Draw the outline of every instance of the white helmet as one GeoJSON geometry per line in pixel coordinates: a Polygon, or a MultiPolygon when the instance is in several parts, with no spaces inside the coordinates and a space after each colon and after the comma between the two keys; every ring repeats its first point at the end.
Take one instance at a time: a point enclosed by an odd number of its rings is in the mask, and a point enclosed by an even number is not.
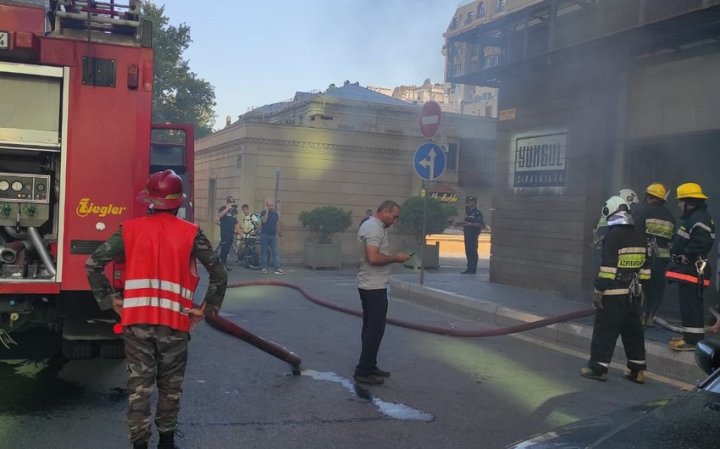
{"type": "Polygon", "coordinates": [[[634,190],[630,189],[621,189],[619,192],[619,196],[623,198],[626,202],[628,206],[628,208],[631,204],[640,202],[638,196],[634,190]]]}
{"type": "Polygon", "coordinates": [[[611,197],[606,201],[604,206],[602,210],[602,215],[606,218],[620,211],[629,211],[629,205],[627,201],[622,197],[616,195],[611,197]]]}

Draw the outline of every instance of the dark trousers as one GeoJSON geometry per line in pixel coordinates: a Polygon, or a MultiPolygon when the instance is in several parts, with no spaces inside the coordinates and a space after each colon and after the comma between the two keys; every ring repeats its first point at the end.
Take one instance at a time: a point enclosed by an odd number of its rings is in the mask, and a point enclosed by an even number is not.
{"type": "Polygon", "coordinates": [[[627,367],[631,370],[646,370],[644,336],[640,313],[640,307],[637,301],[631,301],[627,295],[607,295],[602,299],[603,308],[598,310],[595,315],[594,326],[591,344],[591,354],[588,366],[598,373],[604,373],[608,371],[608,367],[611,362],[618,336],[621,336],[627,360],[627,367]]]}
{"type": "Polygon", "coordinates": [[[668,263],[668,259],[653,257],[651,265],[651,279],[643,282],[643,290],[645,294],[645,316],[650,317],[655,315],[661,304],[665,289],[666,282],[665,275],[668,263]]]}
{"type": "Polygon", "coordinates": [[[159,433],[168,433],[176,430],[184,377],[187,362],[189,334],[163,326],[141,325],[124,327],[124,335],[128,377],[129,406],[127,416],[131,443],[144,443],[150,438],[152,417],[150,399],[156,385],[158,390],[155,423],[159,433]]]}
{"type": "Polygon", "coordinates": [[[362,304],[363,320],[361,334],[362,349],[359,361],[354,374],[363,376],[370,375],[373,369],[377,367],[377,356],[382,339],[384,334],[388,307],[387,289],[366,290],[358,288],[362,304]]]}
{"type": "Polygon", "coordinates": [[[703,299],[698,296],[697,284],[678,283],[678,288],[679,304],[681,315],[682,324],[685,329],[683,333],[683,339],[686,343],[694,345],[704,338],[704,308],[703,299]]]}
{"type": "Polygon", "coordinates": [[[221,262],[223,265],[227,265],[227,260],[229,252],[232,246],[233,242],[234,241],[231,240],[227,241],[221,241],[220,244],[219,258],[221,262]]]}
{"type": "Polygon", "coordinates": [[[472,272],[476,272],[479,257],[478,254],[478,234],[469,235],[465,234],[464,238],[465,252],[467,260],[467,271],[472,272]]]}

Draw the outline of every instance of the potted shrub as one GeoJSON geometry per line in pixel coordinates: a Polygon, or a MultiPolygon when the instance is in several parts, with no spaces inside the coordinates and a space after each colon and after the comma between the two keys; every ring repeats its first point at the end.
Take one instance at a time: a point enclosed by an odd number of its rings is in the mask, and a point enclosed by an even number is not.
{"type": "MultiPolygon", "coordinates": [[[[451,217],[457,214],[455,207],[441,202],[433,198],[428,198],[426,226],[425,232],[423,235],[423,211],[425,199],[418,196],[407,199],[401,206],[400,216],[398,221],[400,229],[411,234],[415,237],[416,248],[414,248],[415,255],[404,266],[420,267],[420,246],[425,244],[427,235],[442,233],[450,224],[451,217]]],[[[427,268],[439,268],[439,242],[434,245],[424,245],[424,251],[423,266],[427,268]]]]}
{"type": "Polygon", "coordinates": [[[351,212],[332,206],[323,206],[299,213],[299,220],[303,227],[311,231],[311,236],[305,240],[303,259],[305,265],[314,268],[340,268],[342,263],[342,254],[340,240],[333,238],[334,234],[346,231],[352,224],[351,212]]]}

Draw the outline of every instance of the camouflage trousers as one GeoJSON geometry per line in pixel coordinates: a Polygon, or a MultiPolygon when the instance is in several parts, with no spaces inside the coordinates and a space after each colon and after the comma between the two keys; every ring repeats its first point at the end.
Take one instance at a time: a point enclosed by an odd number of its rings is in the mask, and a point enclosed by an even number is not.
{"type": "Polygon", "coordinates": [[[159,433],[174,432],[177,428],[177,422],[185,370],[187,362],[188,344],[191,335],[164,326],[142,325],[135,325],[124,328],[124,336],[128,375],[129,406],[127,415],[131,443],[147,442],[151,434],[151,394],[157,384],[158,396],[155,418],[155,424],[159,433]]]}

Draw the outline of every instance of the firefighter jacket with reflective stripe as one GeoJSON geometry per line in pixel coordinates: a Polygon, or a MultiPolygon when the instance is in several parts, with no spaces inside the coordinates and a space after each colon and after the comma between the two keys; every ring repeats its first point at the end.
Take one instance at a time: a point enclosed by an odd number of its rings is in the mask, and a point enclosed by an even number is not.
{"type": "Polygon", "coordinates": [[[633,219],[638,230],[644,231],[647,243],[648,253],[648,257],[656,257],[666,259],[670,259],[670,242],[675,231],[675,219],[669,210],[662,204],[650,204],[632,213],[633,219]]]}
{"type": "MultiPolygon", "coordinates": [[[[670,262],[666,275],[666,279],[692,284],[699,284],[700,278],[696,265],[698,259],[706,259],[713,246],[715,237],[715,228],[713,220],[708,212],[705,204],[701,204],[693,209],[688,210],[681,217],[680,225],[672,241],[672,252],[673,258],[670,262]],[[687,263],[679,262],[679,256],[685,256],[687,263]]],[[[703,287],[710,287],[711,271],[709,262],[702,273],[703,287]]]]}
{"type": "Polygon", "coordinates": [[[192,307],[192,299],[199,280],[193,254],[194,243],[198,230],[197,226],[168,213],[159,213],[130,220],[123,223],[122,235],[125,251],[126,266],[122,320],[124,326],[139,324],[162,325],[180,331],[189,332],[189,317],[182,309],[192,307]]]}
{"type": "Polygon", "coordinates": [[[617,295],[629,295],[631,283],[650,278],[650,270],[646,254],[646,244],[643,234],[637,230],[632,224],[614,225],[610,224],[608,233],[603,242],[602,260],[598,275],[594,285],[596,290],[608,296],[617,295]]]}

